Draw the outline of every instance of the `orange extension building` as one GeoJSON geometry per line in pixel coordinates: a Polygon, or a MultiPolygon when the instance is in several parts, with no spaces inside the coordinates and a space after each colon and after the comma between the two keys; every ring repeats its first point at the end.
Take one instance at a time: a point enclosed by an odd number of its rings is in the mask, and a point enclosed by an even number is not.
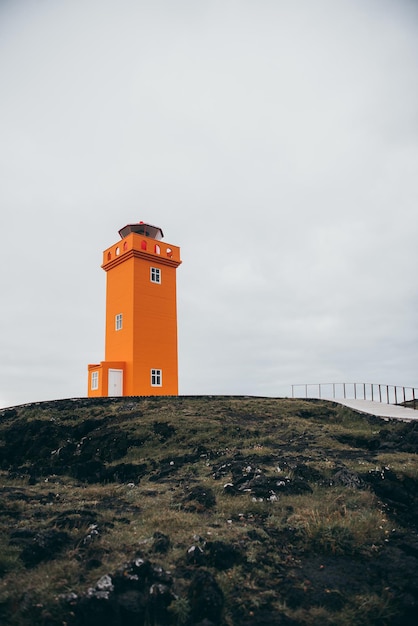
{"type": "Polygon", "coordinates": [[[177,315],[176,294],[176,269],[181,264],[179,247],[161,242],[164,234],[160,228],[141,222],[127,225],[119,231],[122,240],[104,251],[102,267],[107,273],[106,304],[105,358],[100,364],[88,364],[88,397],[118,396],[178,395],[177,315]]]}

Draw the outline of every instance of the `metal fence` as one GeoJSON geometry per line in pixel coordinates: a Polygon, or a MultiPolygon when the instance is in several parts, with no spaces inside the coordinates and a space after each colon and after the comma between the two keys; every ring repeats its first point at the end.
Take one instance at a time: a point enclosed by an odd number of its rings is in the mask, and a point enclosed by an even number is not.
{"type": "Polygon", "coordinates": [[[307,384],[296,384],[292,385],[292,398],[346,399],[360,399],[386,403],[390,404],[407,406],[414,409],[418,408],[418,388],[392,385],[369,383],[311,383],[307,384]]]}

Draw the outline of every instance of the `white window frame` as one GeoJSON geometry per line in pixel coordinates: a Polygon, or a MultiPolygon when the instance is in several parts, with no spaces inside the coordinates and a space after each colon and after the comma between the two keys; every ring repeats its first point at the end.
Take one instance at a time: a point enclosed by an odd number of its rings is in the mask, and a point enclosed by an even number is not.
{"type": "Polygon", "coordinates": [[[91,390],[98,390],[99,386],[99,372],[97,371],[93,371],[91,374],[91,390]]]}
{"type": "Polygon", "coordinates": [[[161,269],[156,267],[151,267],[150,270],[150,281],[153,283],[157,284],[161,284],[161,269]]]}
{"type": "Polygon", "coordinates": [[[115,330],[118,331],[122,329],[123,327],[123,317],[122,313],[120,313],[115,315],[115,330]]]}
{"type": "Polygon", "coordinates": [[[160,369],[152,368],[151,371],[151,386],[156,387],[162,387],[162,370],[160,369]]]}

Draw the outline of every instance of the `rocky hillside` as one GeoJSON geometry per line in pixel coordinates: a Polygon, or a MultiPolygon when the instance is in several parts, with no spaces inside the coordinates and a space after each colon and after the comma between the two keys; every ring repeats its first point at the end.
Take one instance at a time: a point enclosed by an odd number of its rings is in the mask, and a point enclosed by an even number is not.
{"type": "Polygon", "coordinates": [[[21,626],[134,626],[359,625],[416,625],[418,594],[418,425],[368,418],[331,402],[244,397],[79,399],[40,403],[0,411],[0,460],[2,491],[0,506],[0,624],[21,626]]]}

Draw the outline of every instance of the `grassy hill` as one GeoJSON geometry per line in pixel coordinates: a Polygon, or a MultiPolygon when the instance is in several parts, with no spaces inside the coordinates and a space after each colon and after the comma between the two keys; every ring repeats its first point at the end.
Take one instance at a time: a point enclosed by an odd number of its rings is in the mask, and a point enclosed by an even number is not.
{"type": "Polygon", "coordinates": [[[418,425],[360,416],[349,409],[326,401],[213,396],[209,397],[76,399],[32,404],[0,411],[0,460],[2,491],[0,506],[0,623],[7,625],[77,626],[254,625],[415,625],[418,599],[418,425]]]}

